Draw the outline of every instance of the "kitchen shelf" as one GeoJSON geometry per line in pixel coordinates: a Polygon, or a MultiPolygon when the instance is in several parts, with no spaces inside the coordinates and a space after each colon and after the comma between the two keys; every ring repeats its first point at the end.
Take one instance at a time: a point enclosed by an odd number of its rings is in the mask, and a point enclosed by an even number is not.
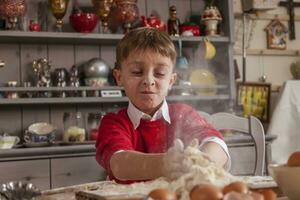
{"type": "MultiPolygon", "coordinates": [[[[0,31],[0,43],[22,43],[57,44],[102,44],[100,45],[107,44],[107,45],[116,44],[123,36],[123,34],[111,34],[89,33],[84,33],[62,32],[36,32],[14,31],[0,31]]],[[[187,37],[181,36],[179,37],[171,37],[173,41],[178,41],[180,37],[184,44],[190,44],[197,43],[203,41],[205,37],[199,36],[201,37],[187,37]]],[[[214,36],[216,37],[208,37],[210,41],[215,42],[229,42],[229,37],[214,36]]]]}
{"type": "MultiPolygon", "coordinates": [[[[247,55],[252,56],[250,55],[256,56],[260,55],[265,56],[278,56],[276,55],[285,56],[299,56],[300,54],[300,48],[299,50],[297,49],[278,50],[270,49],[247,49],[246,52],[247,55]]],[[[242,51],[237,49],[235,49],[234,52],[235,55],[242,55],[242,51]]]]}
{"type": "MultiPolygon", "coordinates": [[[[49,98],[20,98],[14,99],[0,98],[0,105],[21,105],[42,104],[74,104],[72,103],[80,104],[101,103],[111,103],[128,102],[128,98],[126,97],[67,97],[63,98],[57,97],[53,97],[49,98]]],[[[168,95],[167,100],[172,101],[185,101],[206,100],[227,100],[229,99],[229,95],[222,95],[200,96],[191,96],[193,95],[187,96],[176,95],[174,96],[169,96],[168,95]]]]}

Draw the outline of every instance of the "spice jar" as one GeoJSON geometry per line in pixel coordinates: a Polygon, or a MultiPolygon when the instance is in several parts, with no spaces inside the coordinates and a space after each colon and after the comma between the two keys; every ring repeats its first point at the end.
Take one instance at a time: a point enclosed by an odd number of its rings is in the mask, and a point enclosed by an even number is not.
{"type": "MultiPolygon", "coordinates": [[[[12,90],[13,91],[7,91],[6,94],[6,98],[10,99],[14,99],[19,98],[19,96],[17,92],[12,90]]],[[[9,81],[8,83],[7,81],[7,86],[10,87],[16,87],[17,85],[17,81],[9,81]]]]}

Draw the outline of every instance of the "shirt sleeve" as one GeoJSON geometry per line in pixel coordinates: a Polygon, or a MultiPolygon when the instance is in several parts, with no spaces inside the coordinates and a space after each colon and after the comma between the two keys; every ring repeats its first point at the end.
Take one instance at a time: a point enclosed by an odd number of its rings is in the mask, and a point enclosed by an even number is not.
{"type": "Polygon", "coordinates": [[[105,168],[108,173],[111,173],[110,164],[110,159],[113,154],[118,151],[123,150],[133,150],[133,146],[131,140],[130,131],[128,131],[128,127],[124,121],[119,115],[113,114],[108,114],[103,118],[99,127],[97,140],[96,143],[96,159],[99,164],[105,168]]]}
{"type": "Polygon", "coordinates": [[[207,137],[209,138],[205,138],[200,144],[199,147],[201,150],[201,147],[205,144],[209,142],[214,142],[221,146],[221,147],[224,151],[226,153],[227,157],[228,158],[226,164],[225,162],[224,169],[228,171],[229,171],[231,167],[231,156],[230,156],[228,148],[225,142],[219,138],[217,137],[207,137]]]}

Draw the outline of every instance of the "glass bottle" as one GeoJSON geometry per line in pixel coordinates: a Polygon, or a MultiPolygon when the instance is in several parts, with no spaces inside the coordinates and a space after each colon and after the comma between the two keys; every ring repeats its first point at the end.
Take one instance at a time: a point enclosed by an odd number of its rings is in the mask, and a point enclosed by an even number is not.
{"type": "Polygon", "coordinates": [[[68,113],[64,113],[63,117],[64,131],[63,137],[63,141],[67,143],[70,142],[84,142],[86,138],[85,126],[84,119],[81,112],[72,113],[66,112],[68,113]]]}

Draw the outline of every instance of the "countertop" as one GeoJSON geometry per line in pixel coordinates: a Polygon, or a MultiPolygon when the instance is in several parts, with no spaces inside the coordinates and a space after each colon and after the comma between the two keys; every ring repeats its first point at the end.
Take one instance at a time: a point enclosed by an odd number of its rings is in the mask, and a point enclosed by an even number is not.
{"type": "MultiPolygon", "coordinates": [[[[68,157],[87,156],[91,156],[95,155],[95,144],[79,144],[75,145],[57,145],[41,147],[22,147],[5,150],[0,148],[0,161],[12,161],[21,160],[42,159],[57,158],[68,157]]],[[[240,146],[253,146],[252,140],[250,136],[236,135],[232,136],[225,137],[225,141],[229,147],[240,146]]],[[[277,138],[273,135],[266,135],[266,144],[270,143],[277,138]]]]}

